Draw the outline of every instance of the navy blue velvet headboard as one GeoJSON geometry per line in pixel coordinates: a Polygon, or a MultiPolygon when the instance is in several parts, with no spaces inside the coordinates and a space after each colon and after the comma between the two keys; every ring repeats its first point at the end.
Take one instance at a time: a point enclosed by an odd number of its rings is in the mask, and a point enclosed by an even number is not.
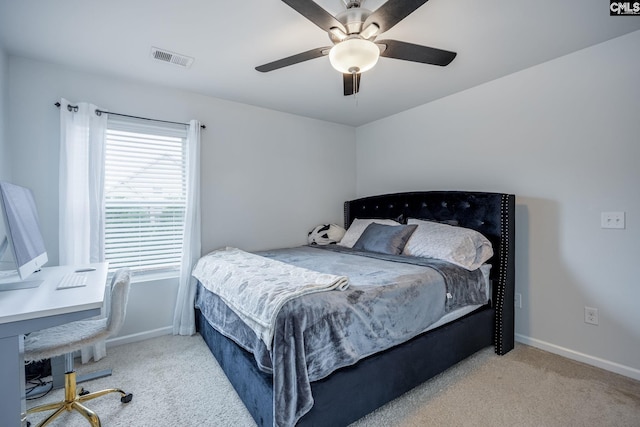
{"type": "Polygon", "coordinates": [[[454,191],[426,191],[389,194],[367,197],[345,202],[344,207],[345,229],[349,226],[355,218],[391,218],[403,223],[409,218],[428,219],[440,221],[456,220],[459,226],[474,229],[486,236],[493,245],[494,255],[488,262],[492,264],[491,275],[493,283],[493,306],[495,310],[495,322],[494,341],[496,353],[504,354],[514,347],[514,305],[515,267],[515,195],[500,193],[454,191]]]}

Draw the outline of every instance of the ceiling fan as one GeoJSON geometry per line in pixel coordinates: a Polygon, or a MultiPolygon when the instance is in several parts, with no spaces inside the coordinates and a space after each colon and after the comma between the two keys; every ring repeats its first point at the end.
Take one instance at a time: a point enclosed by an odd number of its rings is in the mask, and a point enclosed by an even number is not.
{"type": "Polygon", "coordinates": [[[359,91],[361,73],[370,69],[377,63],[379,56],[441,66],[447,66],[455,57],[457,53],[395,40],[376,40],[377,36],[387,31],[429,0],[389,0],[373,12],[361,7],[362,0],[351,0],[345,3],[347,9],[334,17],[312,0],[282,0],[289,6],[328,33],[333,45],[313,49],[256,67],[256,71],[267,72],[316,58],[328,55],[332,66],[343,74],[344,96],[353,95],[359,91]]]}

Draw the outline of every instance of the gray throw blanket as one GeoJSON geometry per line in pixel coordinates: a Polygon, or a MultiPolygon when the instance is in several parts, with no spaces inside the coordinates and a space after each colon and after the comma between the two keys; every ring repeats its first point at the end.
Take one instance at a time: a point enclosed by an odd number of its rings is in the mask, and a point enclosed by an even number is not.
{"type": "Polygon", "coordinates": [[[471,272],[445,262],[402,256],[388,256],[356,251],[332,245],[328,247],[303,247],[257,252],[262,256],[325,273],[349,276],[350,288],[343,292],[327,292],[308,294],[284,303],[276,318],[273,348],[269,351],[262,341],[218,296],[199,286],[196,305],[212,326],[253,354],[260,369],[273,375],[274,395],[274,426],[293,426],[313,405],[310,382],[322,379],[341,367],[349,366],[370,355],[402,343],[422,333],[449,311],[461,306],[486,303],[485,281],[480,270],[471,272]]]}
{"type": "Polygon", "coordinates": [[[200,259],[191,274],[210,291],[220,296],[223,300],[264,342],[268,349],[271,349],[276,317],[281,308],[287,301],[307,294],[337,289],[343,291],[348,288],[348,279],[344,276],[321,273],[243,251],[236,248],[229,247],[211,252],[200,259]]]}

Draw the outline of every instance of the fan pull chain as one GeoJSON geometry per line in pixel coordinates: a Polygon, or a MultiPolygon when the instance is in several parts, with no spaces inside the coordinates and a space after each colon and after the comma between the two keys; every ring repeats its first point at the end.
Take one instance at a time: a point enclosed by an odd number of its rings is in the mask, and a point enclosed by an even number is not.
{"type": "Polygon", "coordinates": [[[357,87],[357,72],[358,71],[354,70],[352,72],[352,87],[355,105],[356,107],[358,106],[357,87]]]}

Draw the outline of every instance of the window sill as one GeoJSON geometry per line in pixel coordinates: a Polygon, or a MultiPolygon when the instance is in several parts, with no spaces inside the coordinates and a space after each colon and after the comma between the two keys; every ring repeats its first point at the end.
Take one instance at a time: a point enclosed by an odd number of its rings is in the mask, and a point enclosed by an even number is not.
{"type": "Polygon", "coordinates": [[[180,271],[167,271],[163,272],[154,272],[133,274],[131,280],[132,283],[152,282],[155,281],[171,279],[179,279],[180,271]]]}

